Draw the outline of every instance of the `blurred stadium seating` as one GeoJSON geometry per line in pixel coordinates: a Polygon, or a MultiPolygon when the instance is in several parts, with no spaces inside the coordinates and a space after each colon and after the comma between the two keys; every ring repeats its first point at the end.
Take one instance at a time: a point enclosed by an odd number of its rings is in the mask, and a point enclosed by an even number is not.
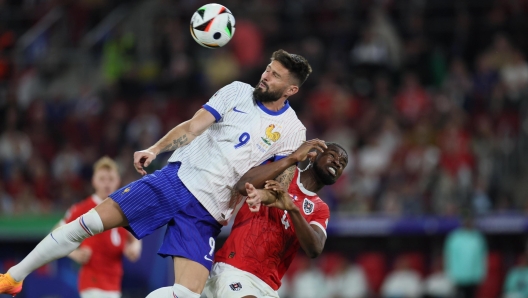
{"type": "MultiPolygon", "coordinates": [[[[347,148],[351,161],[340,182],[320,192],[332,210],[326,256],[320,259],[332,261],[331,253],[363,268],[372,296],[376,296],[397,257],[404,256],[423,279],[430,273],[434,258],[442,253],[444,236],[459,225],[459,215],[468,211],[477,216],[477,227],[485,233],[489,249],[487,276],[477,297],[499,297],[506,274],[524,249],[528,230],[528,40],[528,2],[524,0],[390,0],[368,1],[328,0],[323,3],[310,0],[221,0],[234,14],[237,21],[235,37],[226,47],[214,50],[202,48],[193,41],[187,29],[191,14],[206,1],[155,0],[82,0],[0,0],[0,269],[4,270],[30,250],[61,216],[67,207],[91,194],[91,164],[104,154],[118,160],[124,184],[139,178],[131,163],[133,151],[149,146],[175,125],[189,118],[218,88],[236,79],[255,85],[272,52],[280,48],[306,56],[315,71],[290,103],[308,129],[308,137],[338,142],[347,148]]],[[[171,283],[172,271],[155,253],[158,237],[144,251],[146,273],[132,264],[124,282],[124,297],[137,297],[157,287],[171,283]]],[[[68,297],[73,294],[52,292],[58,283],[68,284],[76,269],[67,261],[61,261],[36,273],[30,282],[48,275],[43,291],[23,293],[22,297],[68,297]]],[[[314,260],[326,277],[332,275],[332,265],[314,260]]],[[[160,156],[149,168],[149,172],[163,166],[169,155],[160,156]]],[[[297,267],[287,277],[293,283],[297,267]]],[[[297,297],[286,289],[284,296],[297,297]]]]}

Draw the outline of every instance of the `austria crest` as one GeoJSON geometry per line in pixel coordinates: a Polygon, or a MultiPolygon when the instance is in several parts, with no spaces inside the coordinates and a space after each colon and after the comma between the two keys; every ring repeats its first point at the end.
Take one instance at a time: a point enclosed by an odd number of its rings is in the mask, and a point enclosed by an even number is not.
{"type": "Polygon", "coordinates": [[[314,203],[306,198],[305,198],[303,202],[303,210],[306,215],[313,213],[314,209],[314,203]]]}
{"type": "Polygon", "coordinates": [[[240,282],[236,282],[231,284],[230,285],[231,290],[236,291],[240,291],[242,288],[242,286],[240,282]]]}

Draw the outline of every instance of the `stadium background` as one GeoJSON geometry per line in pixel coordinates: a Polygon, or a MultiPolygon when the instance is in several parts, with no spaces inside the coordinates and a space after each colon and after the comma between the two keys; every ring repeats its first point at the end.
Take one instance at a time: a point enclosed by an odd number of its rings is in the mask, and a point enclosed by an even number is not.
{"type": "MultiPolygon", "coordinates": [[[[68,206],[90,195],[91,164],[104,154],[118,160],[125,184],[139,177],[131,165],[133,151],[148,147],[172,127],[188,118],[220,87],[236,79],[255,85],[272,52],[280,48],[306,56],[314,71],[291,103],[308,130],[308,137],[340,142],[349,150],[350,162],[340,182],[320,193],[333,211],[324,255],[310,262],[300,255],[288,275],[284,297],[303,297],[294,284],[304,271],[312,274],[297,283],[298,289],[324,289],[325,293],[315,297],[330,297],[330,292],[340,292],[335,279],[347,271],[364,274],[371,298],[376,296],[385,278],[404,263],[418,273],[423,282],[433,273],[441,270],[445,235],[460,225],[462,215],[471,214],[486,237],[488,250],[487,274],[477,297],[500,297],[507,272],[519,263],[526,250],[528,223],[528,150],[528,64],[525,56],[528,50],[528,0],[289,0],[237,0],[219,1],[232,11],[237,20],[235,38],[224,48],[213,50],[202,48],[191,39],[188,26],[192,12],[208,1],[176,0],[125,1],[111,0],[1,0],[0,11],[0,272],[4,272],[33,248],[39,239],[57,222],[68,206]]],[[[172,283],[171,263],[155,255],[163,230],[147,238],[141,260],[136,264],[125,263],[124,297],[142,297],[152,289],[172,283]]],[[[22,297],[75,297],[75,265],[65,258],[44,267],[28,277],[22,297]]],[[[162,167],[169,156],[160,156],[148,171],[162,167]]],[[[361,287],[349,282],[348,287],[361,287]]]]}

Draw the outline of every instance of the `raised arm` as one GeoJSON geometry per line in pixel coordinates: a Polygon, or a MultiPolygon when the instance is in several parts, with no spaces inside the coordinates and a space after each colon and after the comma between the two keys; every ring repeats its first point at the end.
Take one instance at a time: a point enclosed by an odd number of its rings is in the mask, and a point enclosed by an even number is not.
{"type": "Polygon", "coordinates": [[[310,152],[314,149],[322,151],[326,146],[324,141],[318,139],[314,139],[305,142],[294,152],[290,155],[278,161],[255,167],[251,169],[242,176],[235,187],[240,194],[246,196],[247,194],[246,187],[246,183],[250,183],[257,188],[263,188],[266,181],[274,179],[279,182],[287,189],[294,175],[296,163],[302,161],[311,156],[315,156],[316,152],[310,152]]]}
{"type": "Polygon", "coordinates": [[[134,152],[134,166],[137,172],[143,175],[147,174],[144,168],[148,166],[155,159],[157,155],[164,152],[173,151],[188,144],[201,134],[215,122],[215,117],[208,111],[204,109],[199,109],[191,119],[180,124],[172,129],[163,137],[151,147],[145,150],[134,152]]]}

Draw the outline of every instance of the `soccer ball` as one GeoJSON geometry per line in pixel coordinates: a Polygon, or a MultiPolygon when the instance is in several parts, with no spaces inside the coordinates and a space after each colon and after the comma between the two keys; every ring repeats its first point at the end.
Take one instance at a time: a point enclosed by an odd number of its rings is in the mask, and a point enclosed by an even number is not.
{"type": "Polygon", "coordinates": [[[230,10],[224,6],[219,4],[211,3],[212,4],[207,4],[199,8],[192,16],[190,24],[190,31],[192,36],[197,43],[207,48],[216,48],[221,47],[227,44],[233,36],[235,32],[235,19],[230,10]]]}

